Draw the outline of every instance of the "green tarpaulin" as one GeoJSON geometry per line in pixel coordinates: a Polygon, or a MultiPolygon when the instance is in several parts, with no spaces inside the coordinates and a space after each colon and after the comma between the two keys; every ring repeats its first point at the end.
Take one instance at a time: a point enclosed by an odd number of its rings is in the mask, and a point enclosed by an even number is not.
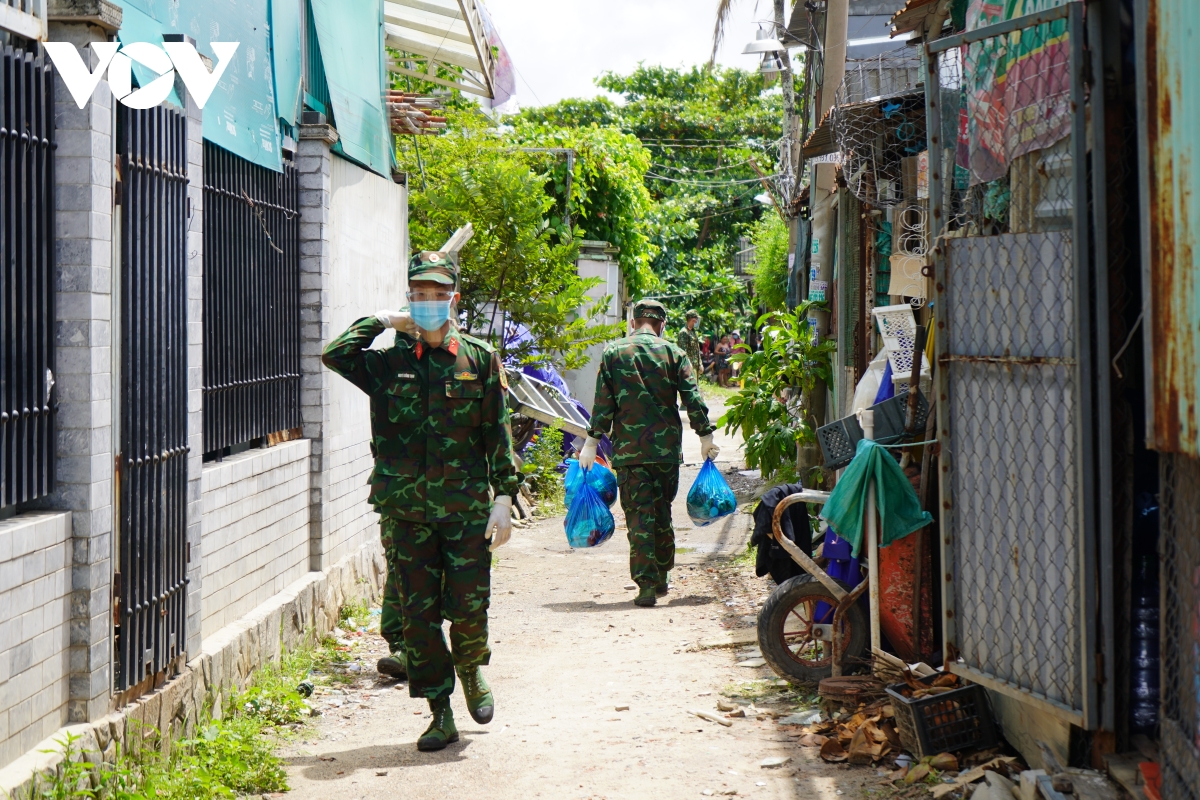
{"type": "Polygon", "coordinates": [[[270,0],[271,49],[274,72],[276,103],[279,117],[291,126],[296,125],[301,109],[301,85],[302,63],[301,40],[301,6],[299,0],[270,0]]]}
{"type": "MultiPolygon", "coordinates": [[[[216,61],[209,42],[238,42],[239,46],[203,111],[203,135],[205,139],[250,161],[278,171],[282,169],[270,41],[267,0],[116,0],[125,13],[119,37],[123,43],[139,40],[161,45],[162,32],[182,33],[195,38],[199,52],[216,61]],[[157,39],[151,37],[152,23],[158,23],[157,39]]],[[[147,74],[134,71],[140,81],[147,74]]]]}
{"type": "Polygon", "coordinates": [[[392,139],[383,106],[383,36],[382,3],[374,0],[311,0],[314,17],[332,103],[334,122],[340,138],[339,145],[347,157],[385,176],[390,176],[392,164],[392,139]]]}

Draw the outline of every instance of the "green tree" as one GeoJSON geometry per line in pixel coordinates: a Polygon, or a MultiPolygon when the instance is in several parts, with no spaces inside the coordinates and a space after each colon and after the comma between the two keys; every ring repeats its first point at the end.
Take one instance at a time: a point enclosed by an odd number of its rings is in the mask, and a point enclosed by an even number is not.
{"type": "MultiPolygon", "coordinates": [[[[586,294],[599,281],[579,278],[576,271],[577,237],[563,237],[551,226],[549,215],[556,201],[545,191],[548,175],[535,169],[531,155],[509,145],[476,110],[448,110],[449,132],[442,136],[425,138],[421,145],[427,187],[410,194],[410,237],[414,249],[437,249],[459,225],[471,221],[476,234],[460,254],[462,305],[470,328],[490,338],[503,354],[506,348],[504,311],[509,321],[529,327],[534,341],[520,346],[516,355],[527,363],[549,361],[570,370],[586,363],[585,348],[620,335],[618,326],[594,324],[608,302],[591,300],[586,294]]],[[[411,170],[415,166],[417,143],[400,136],[396,152],[402,166],[411,170]]]]}
{"type": "Polygon", "coordinates": [[[769,311],[778,311],[786,309],[786,295],[788,275],[789,227],[775,213],[768,213],[754,226],[751,235],[756,254],[754,273],[755,294],[762,307],[769,311]]]}

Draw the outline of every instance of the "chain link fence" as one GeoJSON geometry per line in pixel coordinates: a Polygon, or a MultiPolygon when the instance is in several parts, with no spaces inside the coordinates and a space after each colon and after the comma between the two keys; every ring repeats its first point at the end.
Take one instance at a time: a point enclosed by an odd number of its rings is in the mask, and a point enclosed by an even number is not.
{"type": "Polygon", "coordinates": [[[1200,534],[1200,461],[1180,454],[1160,454],[1161,496],[1160,495],[1162,580],[1162,703],[1161,744],[1163,755],[1163,797],[1180,800],[1200,798],[1200,534]]]}
{"type": "MultiPolygon", "coordinates": [[[[1095,649],[1093,484],[1092,381],[1087,336],[1090,312],[1086,136],[1083,119],[1069,113],[1073,103],[1083,104],[1081,49],[1071,38],[1082,18],[1075,3],[1043,22],[1031,20],[977,30],[931,45],[926,82],[933,92],[927,126],[931,148],[921,156],[918,192],[932,200],[930,215],[912,221],[935,250],[937,291],[934,313],[938,335],[938,430],[943,449],[943,556],[949,572],[947,647],[957,670],[995,689],[1018,696],[1067,721],[1087,727],[1096,701],[1091,659],[1095,649]]],[[[899,232],[896,241],[916,242],[918,234],[899,232]]]]}

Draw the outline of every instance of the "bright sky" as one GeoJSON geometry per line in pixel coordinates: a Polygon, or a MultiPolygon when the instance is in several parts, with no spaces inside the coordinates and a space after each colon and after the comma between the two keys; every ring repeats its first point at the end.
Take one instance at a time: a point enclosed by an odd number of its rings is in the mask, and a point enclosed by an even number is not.
{"type": "MultiPolygon", "coordinates": [[[[642,60],[648,65],[687,66],[705,63],[710,53],[717,0],[484,0],[516,68],[516,102],[523,106],[547,105],[567,97],[586,97],[601,94],[592,79],[605,71],[629,72],[642,60]]],[[[718,60],[719,64],[749,69],[758,67],[756,57],[740,55],[745,44],[756,37],[755,21],[772,16],[771,0],[735,0],[718,60]]]]}

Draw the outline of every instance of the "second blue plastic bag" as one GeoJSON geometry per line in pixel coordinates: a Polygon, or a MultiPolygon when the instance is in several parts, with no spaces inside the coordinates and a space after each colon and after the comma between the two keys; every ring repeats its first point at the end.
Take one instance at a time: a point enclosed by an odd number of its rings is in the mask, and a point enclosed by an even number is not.
{"type": "Polygon", "coordinates": [[[707,525],[722,517],[733,513],[736,509],[737,501],[731,489],[711,460],[706,460],[687,496],[687,511],[693,523],[697,526],[707,525]]]}
{"type": "Polygon", "coordinates": [[[611,511],[588,481],[580,481],[572,499],[565,521],[565,528],[569,545],[573,548],[583,548],[599,546],[611,538],[615,529],[615,523],[611,511]]]}
{"type": "Polygon", "coordinates": [[[576,490],[583,476],[586,475],[587,481],[610,508],[616,501],[618,494],[618,486],[616,476],[612,471],[598,463],[594,463],[591,469],[585,474],[580,467],[577,459],[568,459],[567,464],[567,470],[564,480],[564,488],[565,492],[564,503],[565,507],[569,509],[576,490]]]}

